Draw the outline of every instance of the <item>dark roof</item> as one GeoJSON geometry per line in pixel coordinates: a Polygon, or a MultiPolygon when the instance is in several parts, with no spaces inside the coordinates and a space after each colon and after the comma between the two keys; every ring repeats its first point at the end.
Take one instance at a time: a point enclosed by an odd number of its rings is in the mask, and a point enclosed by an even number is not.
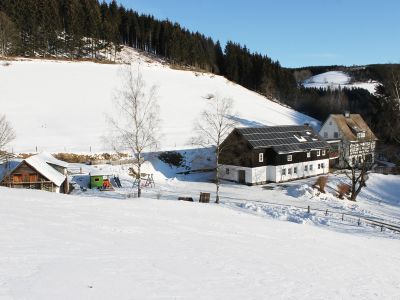
{"type": "Polygon", "coordinates": [[[329,144],[320,137],[310,126],[304,125],[296,125],[292,126],[283,126],[263,127],[241,128],[235,128],[249,143],[251,147],[255,149],[266,148],[271,148],[280,153],[285,153],[296,152],[315,149],[329,148],[329,144]]]}

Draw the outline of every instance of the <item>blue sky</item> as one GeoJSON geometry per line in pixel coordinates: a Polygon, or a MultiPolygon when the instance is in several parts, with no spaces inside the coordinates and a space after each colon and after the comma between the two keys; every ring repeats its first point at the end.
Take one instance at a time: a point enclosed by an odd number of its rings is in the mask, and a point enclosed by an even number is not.
{"type": "Polygon", "coordinates": [[[223,46],[229,39],[247,46],[251,50],[266,54],[286,67],[293,67],[313,65],[330,65],[335,64],[346,65],[380,63],[400,63],[400,40],[399,36],[400,26],[400,0],[250,0],[122,0],[116,1],[141,13],[152,14],[157,18],[175,21],[193,31],[198,31],[216,40],[220,40],[223,46]]]}

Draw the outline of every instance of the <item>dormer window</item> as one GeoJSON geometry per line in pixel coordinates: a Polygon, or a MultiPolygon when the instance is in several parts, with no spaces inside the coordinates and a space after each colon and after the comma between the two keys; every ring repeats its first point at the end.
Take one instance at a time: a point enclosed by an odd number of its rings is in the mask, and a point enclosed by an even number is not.
{"type": "Polygon", "coordinates": [[[259,162],[263,162],[264,161],[263,157],[263,153],[259,153],[259,162]]]}
{"type": "Polygon", "coordinates": [[[365,138],[365,132],[358,132],[357,137],[360,138],[365,138]]]}
{"type": "Polygon", "coordinates": [[[317,150],[317,156],[320,156],[321,155],[321,151],[319,150],[317,150]]]}
{"type": "Polygon", "coordinates": [[[322,156],[325,156],[326,154],[326,150],[324,150],[326,149],[322,150],[322,156]]]}
{"type": "Polygon", "coordinates": [[[307,158],[310,158],[311,156],[311,151],[308,151],[307,154],[307,158]]]}
{"type": "Polygon", "coordinates": [[[287,161],[290,162],[292,161],[292,155],[287,155],[287,161]]]}

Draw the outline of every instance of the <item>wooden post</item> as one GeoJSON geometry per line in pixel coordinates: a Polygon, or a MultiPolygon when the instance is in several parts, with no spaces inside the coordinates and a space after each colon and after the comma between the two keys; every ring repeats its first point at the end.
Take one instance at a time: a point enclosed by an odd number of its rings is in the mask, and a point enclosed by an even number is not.
{"type": "Polygon", "coordinates": [[[307,207],[307,208],[307,211],[309,215],[311,211],[310,206],[307,207]]]}
{"type": "Polygon", "coordinates": [[[328,214],[328,209],[326,209],[325,216],[329,215],[328,214]]]}
{"type": "Polygon", "coordinates": [[[382,233],[384,228],[383,225],[381,225],[381,231],[382,233]]]}
{"type": "Polygon", "coordinates": [[[344,221],[344,213],[342,213],[342,221],[344,221]]]}
{"type": "Polygon", "coordinates": [[[358,226],[362,225],[361,224],[361,219],[359,217],[358,222],[358,226]]]}

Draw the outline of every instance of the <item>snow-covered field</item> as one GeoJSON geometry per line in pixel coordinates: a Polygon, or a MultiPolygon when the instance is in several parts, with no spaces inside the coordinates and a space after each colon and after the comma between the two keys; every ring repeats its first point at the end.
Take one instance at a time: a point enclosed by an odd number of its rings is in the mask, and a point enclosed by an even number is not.
{"type": "Polygon", "coordinates": [[[303,82],[304,87],[309,88],[321,88],[325,89],[329,88],[331,89],[346,88],[351,89],[356,88],[360,88],[368,90],[371,94],[375,94],[375,89],[379,83],[375,81],[361,82],[351,82],[351,79],[349,75],[341,71],[330,71],[328,72],[322,73],[311,77],[303,82]]]}
{"type": "MultiPolygon", "coordinates": [[[[11,65],[5,66],[0,60],[0,101],[1,113],[5,114],[16,130],[17,138],[11,146],[15,152],[32,152],[45,150],[51,152],[90,152],[102,152],[111,148],[102,142],[102,138],[106,133],[109,126],[106,121],[106,115],[114,115],[115,109],[112,100],[116,90],[121,86],[121,72],[122,64],[111,65],[86,62],[46,61],[40,60],[11,61],[11,65]]],[[[282,106],[227,80],[223,77],[189,71],[174,70],[158,61],[139,55],[135,50],[125,50],[122,56],[124,62],[133,61],[136,69],[136,64],[140,63],[140,69],[147,86],[156,85],[158,89],[161,119],[161,149],[184,149],[189,147],[188,143],[193,134],[193,123],[205,107],[207,95],[217,94],[223,97],[231,97],[235,102],[235,111],[239,116],[238,121],[241,126],[262,125],[302,124],[308,122],[317,126],[319,122],[298,112],[282,106]]]]}
{"type": "Polygon", "coordinates": [[[60,195],[46,192],[0,188],[0,299],[281,299],[396,299],[400,293],[400,243],[398,239],[382,238],[359,234],[345,234],[310,225],[287,222],[280,222],[221,205],[156,200],[148,198],[121,200],[60,195]]]}

